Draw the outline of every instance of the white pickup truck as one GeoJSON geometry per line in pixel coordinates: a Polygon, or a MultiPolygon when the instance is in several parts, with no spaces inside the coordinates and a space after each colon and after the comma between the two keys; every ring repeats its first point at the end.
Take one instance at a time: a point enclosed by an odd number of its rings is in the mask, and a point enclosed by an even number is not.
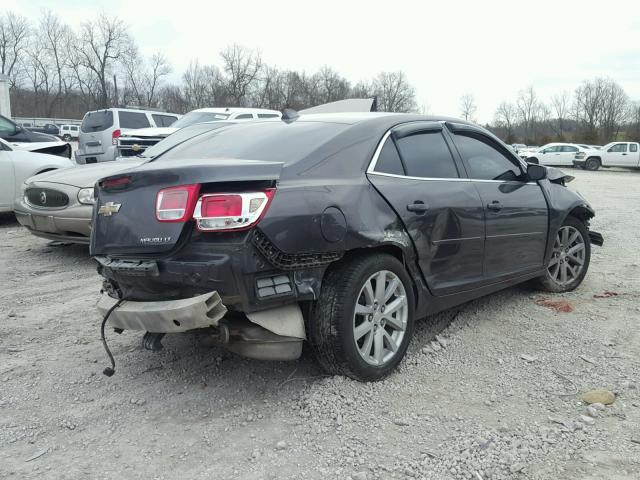
{"type": "Polygon", "coordinates": [[[594,150],[578,153],[573,161],[574,166],[581,167],[590,170],[596,170],[603,166],[604,168],[611,167],[640,168],[640,144],[636,142],[612,142],[602,147],[600,150],[594,150]]]}

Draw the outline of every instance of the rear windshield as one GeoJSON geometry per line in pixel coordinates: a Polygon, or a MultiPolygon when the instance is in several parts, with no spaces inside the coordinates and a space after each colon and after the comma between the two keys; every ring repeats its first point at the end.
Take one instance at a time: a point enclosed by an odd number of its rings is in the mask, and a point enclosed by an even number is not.
{"type": "Polygon", "coordinates": [[[283,161],[288,164],[295,162],[305,157],[332,138],[347,128],[351,125],[336,123],[308,122],[299,121],[291,123],[266,121],[254,123],[239,123],[196,137],[177,146],[158,158],[157,161],[181,159],[213,159],[228,158],[250,160],[283,161]]]}
{"type": "Polygon", "coordinates": [[[86,113],[81,125],[81,131],[86,132],[84,133],[103,131],[113,126],[113,112],[108,110],[86,113]]]}
{"type": "Polygon", "coordinates": [[[200,112],[193,111],[187,114],[172,124],[171,126],[177,128],[182,128],[191,125],[199,123],[215,121],[228,119],[230,115],[222,113],[200,112]]]}
{"type": "Polygon", "coordinates": [[[151,147],[146,149],[141,156],[148,158],[153,158],[181,143],[194,137],[213,130],[232,124],[228,122],[215,122],[213,123],[208,123],[198,124],[183,128],[172,134],[151,147]]]}

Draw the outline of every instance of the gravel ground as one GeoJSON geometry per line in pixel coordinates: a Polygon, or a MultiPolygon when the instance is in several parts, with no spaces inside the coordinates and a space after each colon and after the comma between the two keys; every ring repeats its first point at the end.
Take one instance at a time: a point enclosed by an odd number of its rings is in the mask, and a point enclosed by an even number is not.
{"type": "Polygon", "coordinates": [[[599,213],[592,227],[605,235],[605,247],[594,249],[591,268],[583,285],[576,292],[551,298],[568,301],[575,311],[566,313],[535,304],[542,295],[524,286],[506,290],[420,322],[405,362],[387,381],[364,385],[344,378],[324,376],[307,354],[297,363],[269,363],[247,360],[207,345],[206,340],[189,335],[166,337],[164,350],[156,354],[142,349],[139,333],[109,334],[118,365],[115,377],[105,378],[100,372],[107,363],[99,338],[99,317],[95,309],[100,283],[85,247],[58,246],[29,235],[10,215],[0,220],[0,478],[289,479],[350,479],[422,478],[445,479],[640,479],[640,335],[640,251],[633,243],[638,237],[640,218],[640,173],[622,171],[578,172],[572,186],[588,197],[599,213]],[[583,392],[597,387],[613,391],[617,397],[613,405],[590,409],[579,399],[583,392]]]}

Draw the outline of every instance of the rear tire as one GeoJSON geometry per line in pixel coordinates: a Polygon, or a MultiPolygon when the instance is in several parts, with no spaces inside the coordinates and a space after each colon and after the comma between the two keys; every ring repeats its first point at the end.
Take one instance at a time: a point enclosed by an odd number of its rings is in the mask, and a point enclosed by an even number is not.
{"type": "Polygon", "coordinates": [[[71,140],[71,136],[68,134],[66,134],[63,136],[63,140],[69,142],[71,140]]]}
{"type": "Polygon", "coordinates": [[[558,231],[555,238],[552,255],[544,275],[536,279],[537,287],[545,291],[556,293],[571,292],[581,284],[588,270],[591,251],[589,235],[585,223],[569,215],[558,231]]]}
{"type": "Polygon", "coordinates": [[[600,160],[594,157],[591,157],[586,160],[584,167],[585,169],[590,171],[594,171],[598,170],[601,166],[601,164],[600,160]]]}
{"type": "Polygon", "coordinates": [[[331,266],[324,277],[320,297],[311,310],[308,332],[310,342],[320,365],[330,374],[345,375],[359,381],[374,381],[384,378],[398,365],[406,353],[413,332],[415,298],[410,278],[401,262],[388,254],[370,254],[351,257],[331,266]]]}

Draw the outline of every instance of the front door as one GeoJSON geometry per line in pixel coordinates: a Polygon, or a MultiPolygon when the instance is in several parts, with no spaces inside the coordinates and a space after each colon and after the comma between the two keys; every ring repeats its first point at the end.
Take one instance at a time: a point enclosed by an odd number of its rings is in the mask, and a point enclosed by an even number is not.
{"type": "Polygon", "coordinates": [[[10,157],[9,151],[5,150],[7,147],[0,141],[0,211],[13,210],[13,205],[15,193],[14,165],[10,157]]]}
{"type": "Polygon", "coordinates": [[[453,138],[470,177],[482,200],[485,214],[485,238],[484,275],[488,283],[540,269],[543,265],[547,236],[548,211],[545,198],[539,185],[533,182],[528,182],[520,162],[505,148],[498,142],[478,130],[467,127],[454,132],[453,138]]]}
{"type": "Polygon", "coordinates": [[[629,157],[628,151],[628,147],[627,143],[616,143],[607,149],[605,153],[606,157],[606,161],[605,166],[625,166],[629,157]]]}
{"type": "Polygon", "coordinates": [[[461,175],[462,166],[455,161],[451,152],[451,147],[442,134],[442,125],[434,122],[415,122],[396,127],[380,149],[375,164],[369,171],[369,179],[376,188],[387,200],[402,220],[414,243],[419,259],[419,265],[430,288],[435,295],[442,295],[479,286],[483,281],[484,215],[480,196],[472,183],[461,175]]]}

